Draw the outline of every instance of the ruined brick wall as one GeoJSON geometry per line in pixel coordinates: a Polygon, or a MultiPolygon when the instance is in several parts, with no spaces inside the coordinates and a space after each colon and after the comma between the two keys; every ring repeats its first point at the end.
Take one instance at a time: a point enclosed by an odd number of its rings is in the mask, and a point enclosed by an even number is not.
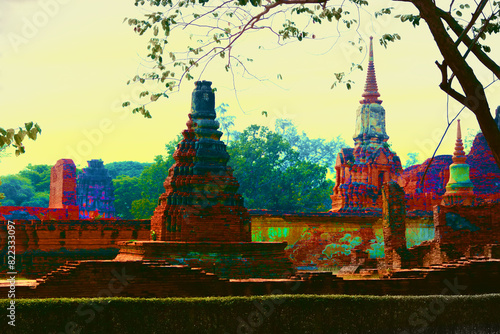
{"type": "Polygon", "coordinates": [[[406,229],[405,225],[406,213],[406,207],[405,194],[402,188],[395,182],[389,182],[384,184],[382,192],[383,198],[383,230],[385,249],[385,255],[386,263],[389,268],[400,268],[405,267],[404,260],[404,252],[407,250],[406,245],[406,229]]]}
{"type": "Polygon", "coordinates": [[[78,210],[75,208],[66,208],[60,209],[50,208],[32,207],[10,206],[0,206],[0,220],[6,220],[11,219],[11,216],[31,216],[33,220],[35,217],[41,221],[54,220],[65,220],[74,219],[75,215],[78,216],[78,210]]]}
{"type": "MultiPolygon", "coordinates": [[[[423,164],[412,166],[404,170],[402,177],[402,183],[407,199],[407,210],[414,210],[431,211],[433,206],[439,204],[445,191],[445,187],[449,179],[449,166],[452,162],[451,155],[441,155],[435,157],[427,173],[422,187],[418,186],[430,159],[427,159],[423,164]]],[[[470,179],[474,185],[474,192],[478,200],[485,202],[498,201],[500,198],[500,169],[497,165],[482,133],[479,133],[475,138],[471,150],[467,156],[466,162],[470,167],[470,179]]]]}
{"type": "MultiPolygon", "coordinates": [[[[146,220],[98,220],[94,221],[84,220],[38,221],[24,221],[20,220],[15,223],[16,231],[16,252],[17,260],[16,267],[21,275],[31,276],[52,270],[66,261],[76,259],[112,259],[118,252],[118,242],[132,240],[145,240],[149,239],[150,222],[146,220]]],[[[0,221],[0,261],[2,268],[6,268],[5,264],[7,259],[7,225],[6,221],[0,221]]]]}
{"type": "Polygon", "coordinates": [[[439,204],[445,191],[445,187],[449,177],[449,166],[452,162],[451,155],[441,155],[435,157],[427,172],[423,185],[420,187],[420,182],[431,159],[427,159],[423,164],[411,166],[403,171],[402,178],[402,185],[406,194],[407,202],[407,210],[432,211],[433,206],[439,204]]]}
{"type": "Polygon", "coordinates": [[[482,197],[486,197],[490,195],[498,194],[500,191],[500,168],[498,167],[482,133],[479,133],[475,138],[470,152],[467,156],[466,162],[470,167],[470,179],[474,186],[474,193],[482,197]]]}
{"type": "MultiPolygon", "coordinates": [[[[296,267],[316,266],[320,268],[329,267],[341,267],[350,263],[350,252],[361,250],[377,257],[383,257],[382,230],[381,218],[373,216],[349,216],[327,213],[296,213],[276,212],[265,210],[249,210],[252,221],[252,240],[257,242],[286,241],[289,246],[285,252],[296,267]]],[[[19,226],[19,254],[26,254],[26,267],[33,271],[33,275],[49,271],[68,260],[84,259],[112,259],[118,253],[117,242],[132,240],[149,240],[149,221],[136,221],[139,225],[137,235],[126,225],[135,221],[84,220],[69,222],[64,218],[59,221],[46,221],[37,228],[37,222],[22,223],[31,226],[19,226]],[[84,240],[73,240],[80,237],[84,240]]],[[[412,218],[406,217],[409,240],[421,231],[417,227],[416,231],[408,227],[408,223],[421,227],[421,221],[429,218],[412,218]]],[[[5,230],[0,230],[0,249],[5,248],[5,230]]]]}
{"type": "Polygon", "coordinates": [[[435,237],[435,241],[440,244],[441,250],[451,259],[463,256],[468,256],[481,255],[487,245],[496,244],[500,244],[500,203],[490,203],[472,207],[459,205],[451,206],[436,206],[434,211],[435,237]]]}

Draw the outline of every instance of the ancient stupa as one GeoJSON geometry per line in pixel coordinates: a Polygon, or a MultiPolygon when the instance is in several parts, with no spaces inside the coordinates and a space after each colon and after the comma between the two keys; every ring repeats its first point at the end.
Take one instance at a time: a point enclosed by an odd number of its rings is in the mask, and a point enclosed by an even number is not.
{"type": "Polygon", "coordinates": [[[119,255],[115,260],[165,260],[172,264],[186,264],[215,273],[221,277],[230,278],[263,277],[269,278],[289,276],[293,271],[291,263],[285,253],[286,242],[275,243],[267,242],[251,242],[251,225],[249,215],[243,204],[243,197],[236,193],[239,185],[227,163],[229,159],[225,143],[220,140],[222,132],[218,130],[219,124],[215,119],[215,97],[209,81],[198,81],[192,95],[192,103],[186,130],[182,132],[184,139],[179,143],[173,156],[175,160],[164,183],[165,192],[160,196],[158,205],[151,220],[151,240],[122,243],[119,255]]]}
{"type": "Polygon", "coordinates": [[[449,167],[449,180],[446,186],[446,191],[443,197],[443,205],[453,205],[457,204],[466,205],[473,205],[475,196],[473,190],[474,186],[470,180],[469,173],[469,166],[466,162],[467,157],[466,157],[461,137],[461,133],[460,120],[458,120],[457,129],[457,136],[454,153],[452,158],[453,162],[449,167]]]}
{"type": "Polygon", "coordinates": [[[375,73],[373,51],[373,37],[370,38],[369,60],[365,87],[356,116],[355,133],[353,137],[355,143],[354,148],[343,148],[338,155],[335,166],[336,172],[336,184],[333,190],[331,212],[354,213],[352,214],[382,212],[382,198],[381,193],[383,184],[390,181],[397,181],[402,171],[400,159],[389,147],[387,141],[389,137],[386,132],[385,119],[385,110],[382,106],[375,73]]]}
{"type": "Polygon", "coordinates": [[[76,188],[77,202],[80,211],[79,215],[81,219],[95,218],[99,216],[103,218],[110,218],[115,217],[114,200],[114,188],[111,177],[109,175],[107,170],[104,166],[103,161],[99,159],[95,159],[88,161],[88,167],[84,168],[77,178],[77,184],[76,188]]]}

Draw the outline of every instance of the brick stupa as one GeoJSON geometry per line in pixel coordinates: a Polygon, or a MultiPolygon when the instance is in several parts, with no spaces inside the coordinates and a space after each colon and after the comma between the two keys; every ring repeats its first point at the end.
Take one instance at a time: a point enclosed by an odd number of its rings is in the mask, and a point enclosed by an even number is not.
{"type": "Polygon", "coordinates": [[[102,160],[93,159],[93,160],[88,161],[88,167],[84,168],[77,178],[77,202],[79,207],[80,213],[79,212],[80,219],[86,219],[99,217],[106,218],[111,218],[115,217],[114,200],[114,186],[106,168],[105,168],[102,160]]]}
{"type": "Polygon", "coordinates": [[[336,184],[333,190],[331,212],[338,212],[356,215],[366,213],[370,214],[382,211],[382,184],[391,181],[399,181],[402,170],[400,159],[389,147],[387,141],[389,137],[386,132],[385,119],[385,111],[382,107],[375,74],[372,36],[370,39],[369,60],[365,87],[356,116],[356,125],[354,137],[355,148],[343,148],[338,155],[335,166],[336,172],[336,184]]]}
{"type": "Polygon", "coordinates": [[[466,157],[461,137],[461,133],[460,120],[458,120],[457,129],[457,136],[454,153],[452,158],[453,162],[449,167],[449,180],[446,186],[446,191],[443,197],[443,205],[453,205],[457,204],[466,205],[473,205],[475,196],[473,190],[474,186],[470,180],[469,171],[470,166],[466,162],[467,157],[466,157]]]}
{"type": "Polygon", "coordinates": [[[182,133],[184,138],[178,145],[173,155],[175,163],[169,170],[169,174],[164,183],[165,192],[160,196],[158,205],[151,220],[151,227],[153,239],[164,241],[222,241],[251,242],[250,218],[246,209],[243,205],[243,197],[235,192],[240,186],[232,174],[232,169],[227,164],[230,155],[226,152],[226,144],[219,140],[223,133],[217,130],[219,126],[214,108],[215,102],[215,97],[210,88],[211,82],[202,81],[197,83],[197,87],[193,93],[192,107],[186,129],[182,133]]]}
{"type": "Polygon", "coordinates": [[[209,81],[198,81],[192,95],[192,103],[186,130],[182,133],[184,138],[178,145],[173,156],[175,160],[164,183],[165,191],[159,198],[159,203],[151,220],[151,240],[122,243],[119,255],[115,260],[165,260],[172,264],[187,264],[194,267],[199,267],[225,278],[248,278],[252,277],[273,278],[290,276],[293,271],[291,263],[284,252],[286,242],[275,243],[267,242],[251,242],[251,225],[249,215],[243,204],[243,197],[236,193],[239,185],[227,163],[229,159],[225,143],[220,140],[222,132],[218,130],[219,124],[215,119],[215,97],[209,81]]]}

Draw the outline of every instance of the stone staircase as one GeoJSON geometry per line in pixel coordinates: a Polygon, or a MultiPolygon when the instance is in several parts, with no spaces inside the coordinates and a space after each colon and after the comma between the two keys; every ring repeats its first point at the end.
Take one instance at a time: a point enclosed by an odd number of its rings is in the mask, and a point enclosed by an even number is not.
{"type": "Polygon", "coordinates": [[[215,274],[207,273],[200,268],[191,268],[185,265],[171,265],[163,261],[68,261],[66,264],[36,280],[36,285],[31,287],[36,298],[89,297],[154,297],[185,296],[210,296],[225,295],[224,283],[228,280],[218,278],[215,274]]]}
{"type": "Polygon", "coordinates": [[[500,260],[496,259],[491,259],[484,257],[474,257],[470,258],[462,258],[439,264],[435,264],[430,266],[418,268],[397,270],[384,278],[395,279],[424,279],[427,283],[432,284],[442,285],[445,280],[449,281],[457,279],[464,283],[469,282],[470,288],[479,293],[490,291],[496,284],[493,282],[500,280],[500,260]]]}

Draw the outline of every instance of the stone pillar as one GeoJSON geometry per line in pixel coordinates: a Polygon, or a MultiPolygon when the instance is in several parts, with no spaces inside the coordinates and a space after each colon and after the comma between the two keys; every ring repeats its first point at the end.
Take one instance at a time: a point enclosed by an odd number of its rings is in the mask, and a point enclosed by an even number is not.
{"type": "Polygon", "coordinates": [[[383,229],[385,253],[386,262],[388,269],[399,269],[407,266],[406,256],[407,251],[405,231],[406,205],[405,194],[402,188],[394,181],[390,181],[383,185],[383,229]]]}

